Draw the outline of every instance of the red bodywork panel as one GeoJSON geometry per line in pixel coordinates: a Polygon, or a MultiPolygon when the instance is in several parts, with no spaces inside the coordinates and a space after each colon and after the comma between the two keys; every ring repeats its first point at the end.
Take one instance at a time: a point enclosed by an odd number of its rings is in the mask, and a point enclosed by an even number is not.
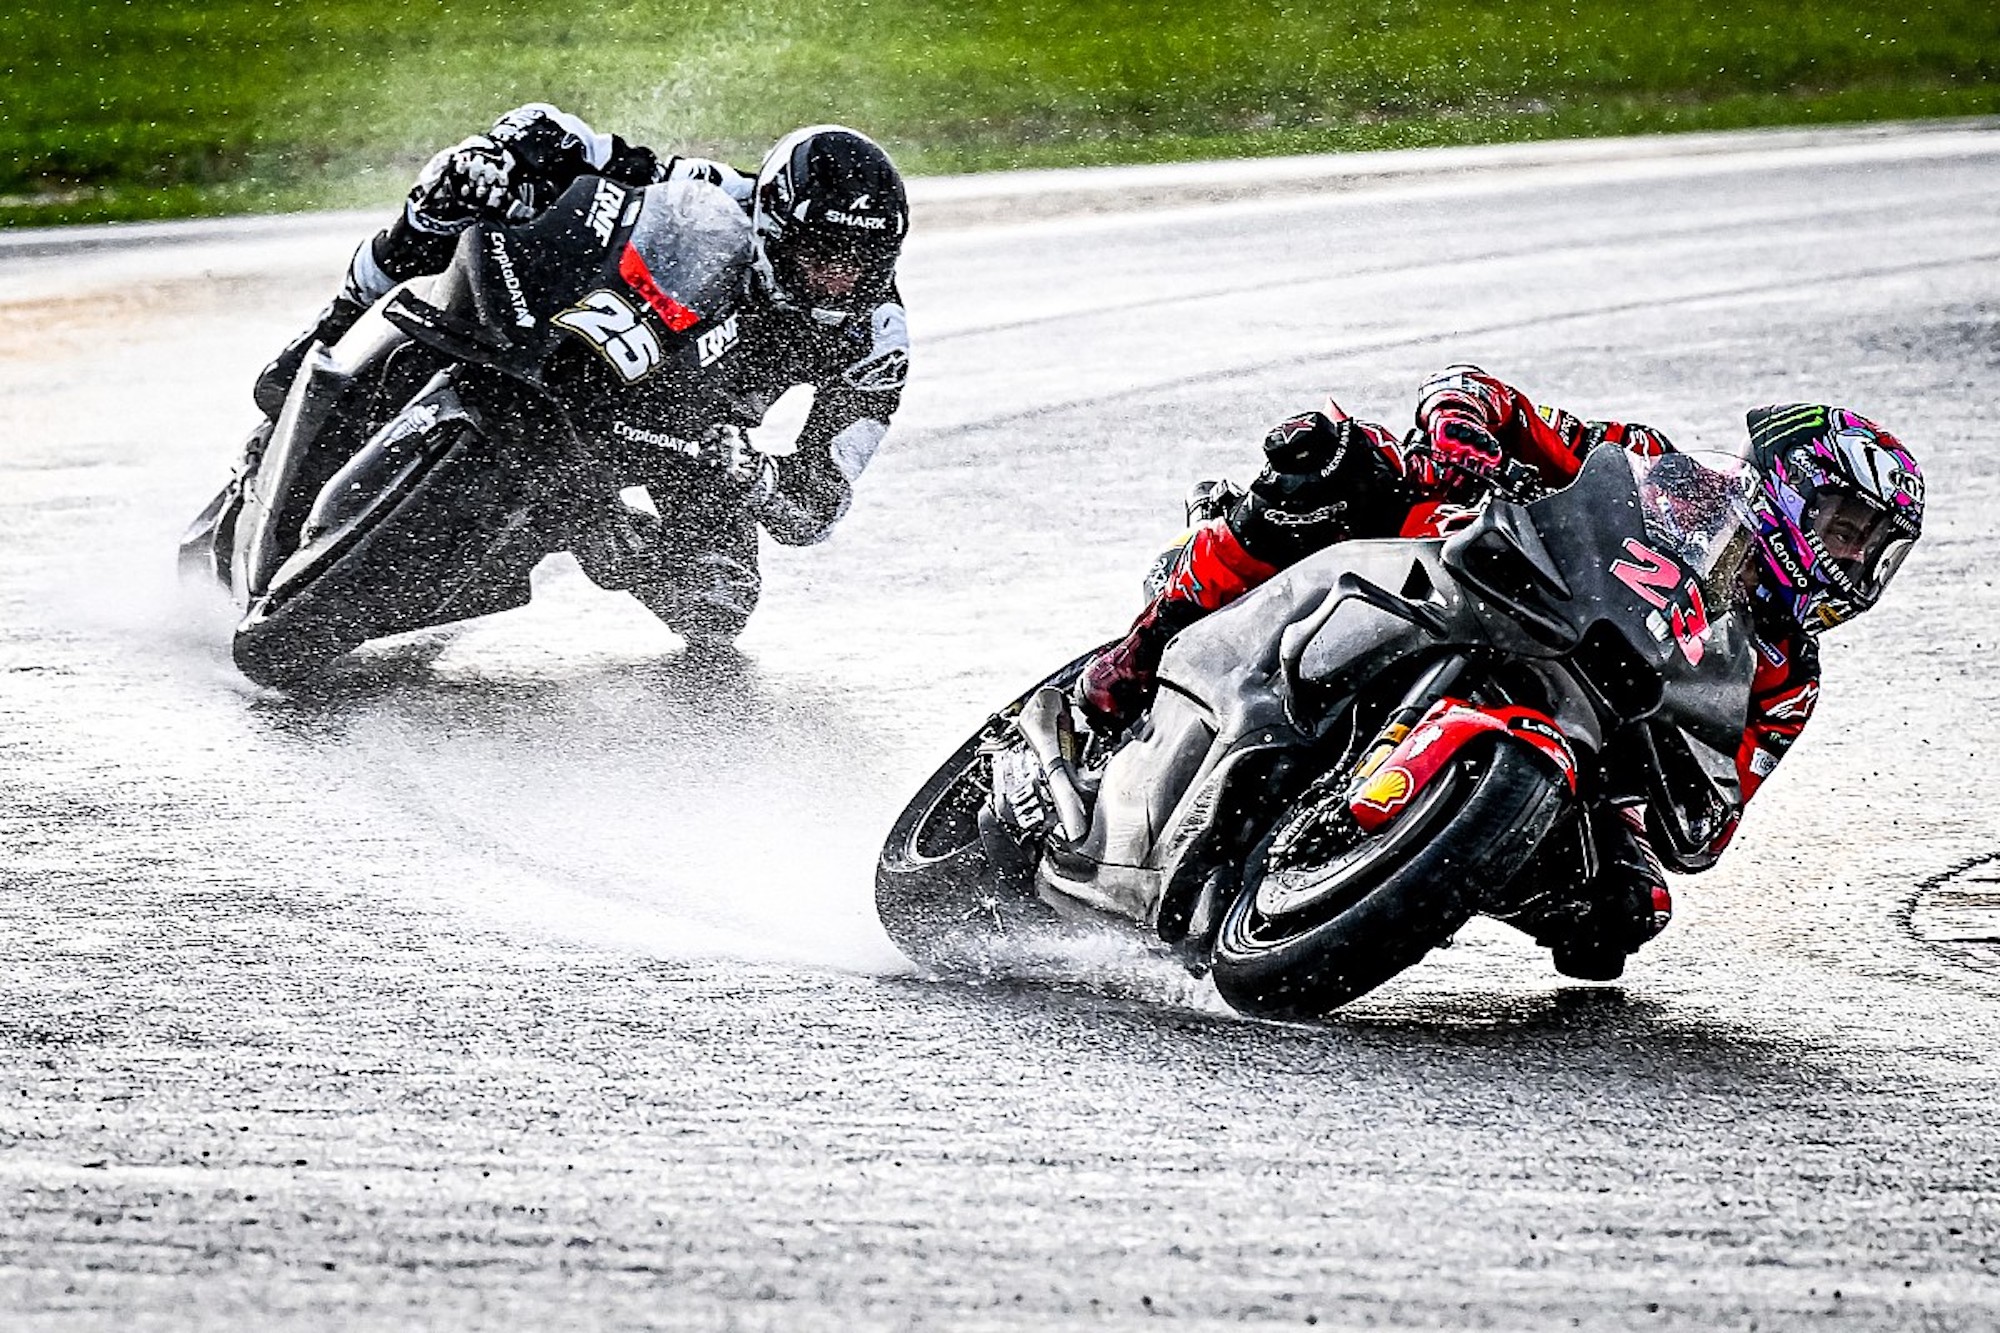
{"type": "Polygon", "coordinates": [[[628,243],[621,258],[619,272],[628,285],[643,298],[670,330],[681,332],[699,322],[702,317],[658,286],[646,262],[637,250],[628,243]]]}
{"type": "Polygon", "coordinates": [[[1413,505],[1405,517],[1398,534],[1405,538],[1431,538],[1448,536],[1466,526],[1481,513],[1481,506],[1462,504],[1438,500],[1425,500],[1413,505]]]}
{"type": "Polygon", "coordinates": [[[1482,708],[1461,700],[1446,698],[1437,702],[1359,786],[1350,800],[1350,810],[1364,831],[1372,833],[1383,827],[1415,799],[1450,759],[1475,737],[1496,733],[1525,743],[1548,759],[1564,777],[1573,795],[1576,788],[1576,760],[1564,735],[1551,719],[1536,710],[1518,707],[1482,708]]]}

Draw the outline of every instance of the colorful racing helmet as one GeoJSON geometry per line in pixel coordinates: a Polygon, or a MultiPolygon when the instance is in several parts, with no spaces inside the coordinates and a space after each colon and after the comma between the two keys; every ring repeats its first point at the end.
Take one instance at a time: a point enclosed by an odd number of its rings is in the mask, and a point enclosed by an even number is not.
{"type": "Polygon", "coordinates": [[[1925,490],[1921,470],[1910,452],[1887,430],[1844,408],[1811,404],[1788,404],[1754,408],[1746,414],[1752,458],[1763,478],[1752,505],[1761,557],[1767,569],[1766,591],[1811,635],[1847,620],[1876,604],[1921,532],[1925,490]]]}

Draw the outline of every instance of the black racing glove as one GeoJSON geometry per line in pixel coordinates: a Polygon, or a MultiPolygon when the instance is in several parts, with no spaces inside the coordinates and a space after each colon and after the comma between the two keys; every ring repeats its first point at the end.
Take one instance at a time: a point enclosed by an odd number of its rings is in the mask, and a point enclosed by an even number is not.
{"type": "Polygon", "coordinates": [[[457,233],[484,216],[514,224],[531,219],[535,212],[532,186],[516,179],[518,164],[512,152],[484,134],[471,136],[433,157],[409,194],[406,215],[414,228],[436,235],[457,233]]]}
{"type": "Polygon", "coordinates": [[[1393,476],[1352,420],[1333,421],[1315,410],[1281,422],[1263,442],[1267,465],[1229,516],[1231,528],[1252,556],[1281,567],[1355,534],[1356,515],[1381,507],[1394,483],[1393,476]]]}

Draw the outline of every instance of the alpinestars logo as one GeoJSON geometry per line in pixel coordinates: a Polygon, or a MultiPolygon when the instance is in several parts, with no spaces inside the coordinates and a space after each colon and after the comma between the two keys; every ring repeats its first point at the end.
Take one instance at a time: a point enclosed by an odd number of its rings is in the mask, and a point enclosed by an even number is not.
{"type": "Polygon", "coordinates": [[[1819,692],[1818,682],[1809,682],[1790,694],[1782,696],[1768,704],[1763,710],[1767,719],[1775,721],[1804,721],[1809,718],[1816,705],[1819,692]]]}
{"type": "Polygon", "coordinates": [[[1311,434],[1317,426],[1316,413],[1307,413],[1286,420],[1277,427],[1275,432],[1280,436],[1283,443],[1289,443],[1301,436],[1311,434]]]}
{"type": "Polygon", "coordinates": [[[1262,516],[1265,521],[1276,527],[1307,528],[1331,524],[1340,519],[1347,508],[1345,502],[1337,502],[1305,512],[1292,512],[1273,507],[1265,509],[1262,516]]]}

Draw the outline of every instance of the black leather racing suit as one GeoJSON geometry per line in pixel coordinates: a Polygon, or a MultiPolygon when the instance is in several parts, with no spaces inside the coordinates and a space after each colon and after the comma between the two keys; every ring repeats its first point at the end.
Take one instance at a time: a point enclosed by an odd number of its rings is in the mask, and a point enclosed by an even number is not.
{"type": "MultiPolygon", "coordinates": [[[[690,640],[725,643],[739,631],[758,599],[758,526],[785,544],[809,544],[824,539],[851,504],[854,483],[874,455],[900,402],[908,365],[907,321],[894,283],[843,324],[829,326],[769,299],[755,273],[749,221],[753,178],[725,164],[685,156],[666,160],[546,104],[530,104],[503,115],[489,132],[438,153],[419,177],[397,219],[356,250],[341,291],[313,325],[268,367],[257,383],[258,406],[274,419],[305,352],[316,341],[336,341],[366,308],[404,280],[443,271],[465,229],[480,219],[520,223],[537,216],[579,178],[591,174],[623,185],[650,186],[648,211],[685,228],[684,237],[661,236],[655,244],[700,249],[706,319],[731,331],[704,352],[699,373],[653,377],[638,392],[607,396],[601,412],[588,420],[630,484],[646,487],[659,518],[608,495],[598,521],[564,537],[588,574],[604,586],[628,590],[690,640]],[[791,454],[778,457],[749,452],[735,431],[758,424],[778,397],[799,384],[812,388],[813,404],[791,454]]],[[[269,421],[246,447],[245,468],[255,468],[269,421]]]]}

